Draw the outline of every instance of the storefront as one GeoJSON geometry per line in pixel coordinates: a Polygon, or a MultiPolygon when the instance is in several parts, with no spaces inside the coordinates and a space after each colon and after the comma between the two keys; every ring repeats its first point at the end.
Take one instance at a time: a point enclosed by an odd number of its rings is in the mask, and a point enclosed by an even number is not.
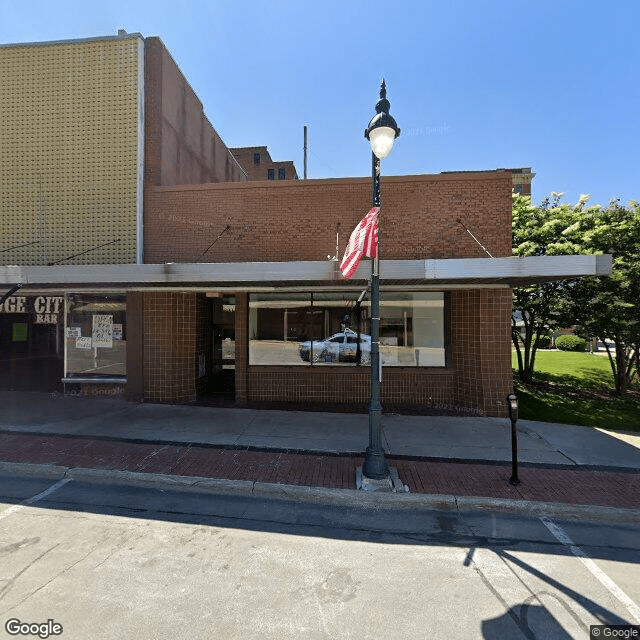
{"type": "MultiPolygon", "coordinates": [[[[7,299],[1,309],[4,387],[37,391],[64,390],[67,394],[122,397],[136,402],[191,403],[226,390],[236,405],[303,405],[332,408],[337,405],[364,406],[369,398],[370,364],[369,302],[366,263],[348,283],[339,276],[334,262],[211,263],[48,267],[0,267],[0,284],[25,283],[20,293],[7,299]],[[46,285],[34,295],[27,289],[46,285]]],[[[505,397],[512,389],[510,330],[512,285],[610,273],[611,256],[559,256],[555,257],[381,261],[381,268],[387,276],[381,290],[382,401],[385,407],[433,409],[491,415],[506,415],[505,397]]]]}
{"type": "MultiPolygon", "coordinates": [[[[0,388],[11,390],[33,390],[54,392],[80,393],[78,382],[91,381],[97,384],[119,384],[122,394],[126,380],[126,293],[70,293],[55,290],[33,296],[22,289],[19,295],[10,296],[0,306],[0,388]]],[[[112,389],[107,395],[117,393],[112,389]]]]}

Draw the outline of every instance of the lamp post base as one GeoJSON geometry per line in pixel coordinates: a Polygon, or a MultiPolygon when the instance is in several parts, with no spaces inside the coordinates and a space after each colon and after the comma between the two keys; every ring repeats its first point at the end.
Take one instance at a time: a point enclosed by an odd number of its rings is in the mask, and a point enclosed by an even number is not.
{"type": "Polygon", "coordinates": [[[364,461],[362,469],[363,474],[366,478],[380,480],[386,479],[390,477],[389,469],[383,451],[374,449],[367,447],[364,461]]]}
{"type": "Polygon", "coordinates": [[[389,467],[389,475],[382,479],[372,479],[364,476],[362,467],[357,467],[356,472],[356,489],[360,491],[375,492],[398,493],[409,493],[409,487],[403,484],[399,477],[396,467],[389,467]]]}

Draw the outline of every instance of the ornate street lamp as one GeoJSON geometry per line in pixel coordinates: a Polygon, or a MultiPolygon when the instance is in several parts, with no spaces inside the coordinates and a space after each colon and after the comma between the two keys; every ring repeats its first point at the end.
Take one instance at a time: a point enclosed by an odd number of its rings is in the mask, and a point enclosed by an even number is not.
{"type": "MultiPolygon", "coordinates": [[[[379,348],[380,303],[379,279],[380,235],[380,214],[378,214],[378,248],[376,256],[372,261],[371,294],[371,389],[369,412],[369,445],[366,450],[362,471],[364,477],[372,479],[384,479],[390,476],[381,441],[381,417],[382,409],[380,397],[381,366],[379,348]]],[[[371,120],[364,134],[371,144],[372,152],[372,206],[380,208],[380,160],[388,155],[392,148],[395,140],[401,133],[394,118],[389,115],[390,104],[386,97],[386,86],[383,78],[380,91],[380,98],[375,106],[376,114],[371,120]]]]}

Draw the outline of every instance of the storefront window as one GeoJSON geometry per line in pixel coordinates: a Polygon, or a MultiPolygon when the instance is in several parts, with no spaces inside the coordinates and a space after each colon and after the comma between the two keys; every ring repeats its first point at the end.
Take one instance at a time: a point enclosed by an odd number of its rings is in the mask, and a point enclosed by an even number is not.
{"type": "MultiPolygon", "coordinates": [[[[316,366],[370,364],[371,343],[370,332],[370,301],[368,296],[358,305],[359,290],[336,293],[309,293],[251,294],[250,299],[249,328],[249,365],[311,365],[316,366]]],[[[381,295],[380,350],[383,366],[402,366],[445,367],[444,295],[440,292],[387,292],[381,295]]]]}
{"type": "Polygon", "coordinates": [[[314,312],[313,316],[315,321],[312,330],[312,341],[313,355],[310,362],[315,365],[339,365],[370,364],[371,345],[369,331],[369,313],[368,304],[356,305],[359,291],[339,293],[313,293],[311,297],[314,312]]]}
{"type": "Polygon", "coordinates": [[[406,366],[439,367],[445,366],[444,312],[444,294],[440,292],[385,292],[381,297],[380,349],[383,366],[406,366]]]}
{"type": "Polygon", "coordinates": [[[299,343],[310,339],[309,315],[311,311],[309,294],[284,294],[256,294],[250,296],[249,317],[249,363],[253,365],[302,365],[306,362],[299,355],[299,343]]]}
{"type": "Polygon", "coordinates": [[[65,377],[77,377],[124,376],[126,372],[126,294],[99,295],[95,294],[67,294],[66,302],[65,351],[65,377]]]}

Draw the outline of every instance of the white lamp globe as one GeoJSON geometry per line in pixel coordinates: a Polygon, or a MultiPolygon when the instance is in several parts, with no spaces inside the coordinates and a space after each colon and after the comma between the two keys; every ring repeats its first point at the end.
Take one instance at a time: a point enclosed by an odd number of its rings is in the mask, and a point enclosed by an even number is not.
{"type": "Polygon", "coordinates": [[[386,126],[380,126],[369,131],[369,139],[371,146],[373,152],[378,159],[383,159],[389,154],[393,146],[396,137],[396,133],[393,128],[386,126]]]}

